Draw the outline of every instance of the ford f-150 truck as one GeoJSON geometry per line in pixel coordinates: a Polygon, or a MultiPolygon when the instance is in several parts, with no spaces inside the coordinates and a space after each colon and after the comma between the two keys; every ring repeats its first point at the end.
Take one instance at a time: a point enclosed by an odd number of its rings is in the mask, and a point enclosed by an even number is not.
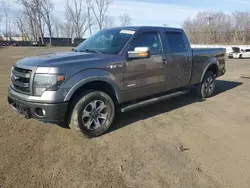
{"type": "Polygon", "coordinates": [[[58,123],[66,121],[72,129],[82,132],[90,137],[98,136],[106,132],[112,124],[115,116],[116,112],[124,112],[159,101],[187,93],[191,88],[196,90],[198,96],[204,98],[212,96],[215,89],[215,79],[225,73],[225,69],[226,49],[221,48],[213,49],[191,49],[190,44],[186,35],[182,29],[162,27],[121,27],[102,30],[93,35],[70,52],[43,55],[35,57],[30,57],[19,60],[12,68],[11,73],[11,83],[8,90],[8,102],[14,109],[28,118],[33,118],[45,122],[51,122],[58,123]]]}

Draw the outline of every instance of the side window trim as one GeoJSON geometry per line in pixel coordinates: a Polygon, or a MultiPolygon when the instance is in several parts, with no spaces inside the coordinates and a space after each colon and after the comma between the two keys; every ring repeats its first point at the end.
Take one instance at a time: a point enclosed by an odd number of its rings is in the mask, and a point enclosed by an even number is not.
{"type": "Polygon", "coordinates": [[[161,49],[160,47],[160,52],[157,54],[163,54],[164,52],[163,41],[162,40],[161,33],[159,32],[157,32],[157,34],[159,38],[160,45],[161,49]]]}
{"type": "Polygon", "coordinates": [[[151,55],[154,55],[163,54],[164,52],[163,44],[161,35],[159,31],[144,31],[146,32],[141,32],[136,35],[132,40],[130,43],[131,45],[135,39],[136,41],[136,38],[143,34],[153,33],[154,35],[154,33],[157,34],[158,40],[159,40],[160,50],[158,53],[154,53],[152,54],[151,52],[151,55]]]}
{"type": "Polygon", "coordinates": [[[178,31],[165,31],[164,34],[166,45],[165,53],[170,54],[176,54],[188,52],[188,48],[186,43],[185,40],[185,39],[182,32],[178,31]],[[185,51],[181,52],[169,52],[170,46],[167,36],[169,33],[173,33],[180,34],[183,42],[184,43],[185,51]]]}

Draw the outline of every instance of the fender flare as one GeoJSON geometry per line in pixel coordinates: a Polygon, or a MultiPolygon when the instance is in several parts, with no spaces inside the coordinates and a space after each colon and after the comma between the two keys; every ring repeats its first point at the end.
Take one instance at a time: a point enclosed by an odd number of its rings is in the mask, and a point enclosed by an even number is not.
{"type": "Polygon", "coordinates": [[[201,78],[200,82],[202,82],[205,75],[210,66],[215,65],[217,66],[217,71],[219,71],[219,62],[217,61],[213,61],[209,63],[208,63],[203,72],[201,78]]]}
{"type": "Polygon", "coordinates": [[[106,82],[107,84],[111,85],[114,90],[117,101],[119,102],[121,101],[120,94],[120,89],[115,81],[116,79],[112,74],[102,69],[90,69],[88,70],[82,71],[71,77],[71,80],[75,80],[76,79],[78,80],[70,89],[66,95],[64,99],[64,101],[69,101],[76,91],[81,87],[91,82],[98,81],[106,82]]]}

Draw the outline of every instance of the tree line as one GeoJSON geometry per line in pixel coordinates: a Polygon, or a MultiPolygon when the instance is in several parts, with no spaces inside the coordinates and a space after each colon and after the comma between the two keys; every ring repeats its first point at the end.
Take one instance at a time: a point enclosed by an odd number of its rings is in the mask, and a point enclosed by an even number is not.
{"type": "Polygon", "coordinates": [[[230,14],[226,14],[222,12],[199,12],[194,19],[187,18],[184,22],[183,27],[187,34],[190,40],[194,44],[249,44],[250,40],[250,12],[244,11],[236,11],[230,14]]]}
{"type": "MultiPolygon", "coordinates": [[[[110,0],[64,0],[65,7],[64,12],[60,18],[56,16],[54,5],[51,0],[14,0],[21,7],[13,12],[10,7],[12,6],[6,0],[2,0],[1,4],[2,10],[0,13],[0,23],[4,23],[5,29],[1,32],[10,40],[13,35],[21,36],[28,41],[39,41],[39,37],[41,39],[42,45],[44,36],[49,36],[51,42],[51,37],[72,38],[83,38],[86,34],[91,36],[94,31],[116,26],[125,26],[132,25],[132,18],[127,14],[123,14],[116,18],[110,15],[108,10],[113,2],[110,0]]],[[[244,11],[235,11],[234,13],[228,14],[221,12],[200,12],[193,18],[188,18],[184,21],[183,26],[192,44],[249,44],[250,40],[250,12],[244,11]]]]}
{"type": "Polygon", "coordinates": [[[58,18],[55,14],[55,9],[54,5],[51,0],[16,0],[16,2],[20,8],[16,13],[11,12],[10,5],[6,1],[2,1],[2,6],[4,11],[4,15],[0,16],[0,21],[6,20],[5,26],[6,28],[4,34],[7,38],[11,38],[14,34],[14,29],[17,36],[18,34],[27,40],[39,41],[39,37],[43,45],[44,43],[44,36],[49,36],[51,44],[51,37],[74,38],[83,38],[85,34],[92,35],[93,29],[103,30],[101,29],[106,28],[117,26],[115,22],[118,20],[120,26],[125,26],[132,25],[132,18],[126,13],[121,15],[117,18],[112,17],[108,13],[108,11],[112,2],[111,0],[65,0],[65,8],[63,17],[58,18]]]}

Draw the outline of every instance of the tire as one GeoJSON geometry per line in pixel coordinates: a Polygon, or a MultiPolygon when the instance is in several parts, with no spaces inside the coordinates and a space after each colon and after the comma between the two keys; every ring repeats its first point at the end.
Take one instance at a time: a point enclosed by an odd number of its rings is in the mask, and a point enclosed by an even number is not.
{"type": "Polygon", "coordinates": [[[241,54],[240,56],[239,54],[239,59],[243,59],[241,54]]]}
{"type": "Polygon", "coordinates": [[[73,101],[71,109],[70,121],[69,126],[71,129],[79,131],[83,133],[89,137],[96,137],[101,135],[105,133],[110,127],[114,119],[115,113],[115,106],[113,101],[110,96],[103,92],[99,91],[96,91],[90,90],[85,92],[79,97],[73,101]]]}
{"type": "Polygon", "coordinates": [[[197,88],[197,93],[199,97],[204,98],[208,98],[212,96],[214,92],[215,88],[215,80],[216,76],[213,72],[209,71],[207,71],[203,79],[202,83],[199,84],[197,88]]]}

